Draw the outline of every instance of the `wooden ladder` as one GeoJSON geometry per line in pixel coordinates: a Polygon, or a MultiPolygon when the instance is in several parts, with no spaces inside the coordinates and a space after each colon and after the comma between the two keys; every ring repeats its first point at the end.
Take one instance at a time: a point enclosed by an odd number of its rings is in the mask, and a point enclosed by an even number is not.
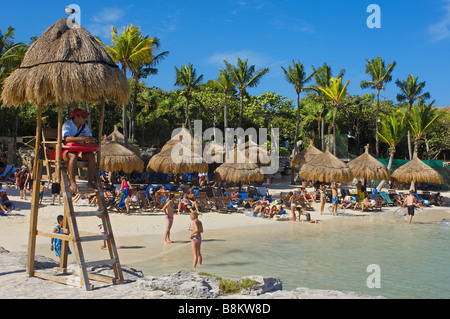
{"type": "MultiPolygon", "coordinates": [[[[93,289],[89,279],[110,284],[118,284],[124,281],[121,267],[108,212],[101,183],[99,178],[97,178],[98,191],[97,198],[99,205],[99,211],[80,212],[76,212],[73,206],[72,198],[72,194],[69,187],[69,181],[67,163],[61,163],[61,176],[62,180],[61,187],[64,199],[64,217],[63,221],[62,234],[49,233],[37,230],[38,209],[35,209],[36,205],[32,205],[32,211],[30,221],[30,232],[28,254],[27,271],[30,277],[34,276],[40,278],[78,287],[83,287],[88,291],[93,289]],[[55,269],[58,273],[57,275],[34,271],[36,239],[38,235],[62,240],[61,244],[60,267],[55,269]],[[83,243],[95,241],[104,241],[105,239],[109,253],[109,259],[105,260],[91,261],[86,261],[82,245],[83,243]],[[78,229],[77,218],[87,217],[85,216],[96,216],[101,218],[104,230],[104,234],[101,235],[97,234],[80,235],[80,230],[78,229]],[[69,251],[68,246],[69,242],[72,242],[74,249],[74,254],[79,272],[79,281],[71,275],[75,272],[67,270],[68,255],[69,251]],[[88,273],[88,268],[102,266],[111,264],[114,272],[114,277],[90,273],[88,273]]],[[[38,199],[39,188],[41,177],[38,173],[35,179],[33,193],[33,201],[38,199]]],[[[79,186],[81,192],[93,192],[89,189],[84,189],[79,186]]],[[[78,167],[83,167],[88,163],[78,162],[78,167]]],[[[40,160],[38,172],[41,172],[42,162],[40,160]]]]}

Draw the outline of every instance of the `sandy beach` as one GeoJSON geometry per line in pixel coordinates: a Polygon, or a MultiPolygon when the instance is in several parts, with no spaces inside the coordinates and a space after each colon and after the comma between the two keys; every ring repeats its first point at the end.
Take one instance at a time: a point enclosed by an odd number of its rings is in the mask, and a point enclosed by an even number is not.
{"type": "MultiPolygon", "coordinates": [[[[136,248],[144,246],[155,254],[167,248],[163,243],[165,225],[164,214],[160,212],[147,212],[125,215],[112,212],[110,216],[122,266],[132,264],[149,258],[136,248]],[[144,237],[146,242],[141,242],[144,237]]],[[[6,188],[9,199],[20,209],[12,212],[7,217],[0,217],[0,246],[12,253],[27,253],[31,196],[24,200],[20,199],[19,190],[14,188],[6,188]]],[[[48,282],[34,278],[28,278],[22,265],[21,270],[3,269],[0,273],[0,297],[5,298],[59,298],[64,292],[64,285],[48,282]],[[38,292],[32,293],[29,288],[38,283],[42,285],[49,285],[57,288],[53,294],[49,290],[46,295],[42,297],[38,292]]],[[[254,226],[269,226],[281,221],[247,217],[242,213],[223,214],[212,212],[206,212],[200,216],[208,235],[213,237],[215,232],[224,232],[239,227],[248,231],[254,226]]],[[[51,205],[51,195],[48,191],[44,196],[43,205],[40,206],[39,215],[38,229],[50,233],[56,224],[57,215],[63,214],[63,205],[51,205]]],[[[351,222],[346,216],[353,215],[364,215],[377,214],[372,212],[364,213],[347,210],[344,216],[333,216],[328,212],[329,202],[325,207],[325,215],[320,215],[318,203],[313,204],[314,211],[310,211],[311,219],[316,220],[324,227],[351,222]]],[[[448,203],[446,207],[434,207],[418,210],[413,222],[428,221],[435,222],[449,217],[448,203]]],[[[180,242],[186,242],[189,238],[187,227],[190,223],[189,215],[176,215],[172,231],[172,239],[175,246],[180,242]]],[[[114,298],[119,298],[131,288],[121,285],[92,292],[90,296],[97,298],[105,298],[110,295],[114,298]]],[[[99,233],[99,219],[95,217],[78,218],[79,230],[95,233],[99,233]]],[[[100,250],[100,241],[83,246],[87,261],[91,258],[98,260],[107,255],[105,250],[100,250]]],[[[49,238],[38,236],[36,254],[56,260],[54,252],[50,251],[50,242],[49,238]]],[[[274,199],[278,199],[280,193],[295,189],[287,184],[280,183],[269,185],[269,192],[274,199]]],[[[132,294],[127,293],[127,298],[151,298],[156,297],[136,292],[132,294]]],[[[77,293],[74,296],[71,288],[71,298],[84,298],[89,295],[81,289],[76,289],[77,293]]],[[[76,203],[74,208],[80,211],[93,210],[88,204],[76,203]]],[[[301,227],[315,227],[314,223],[296,222],[301,227]]],[[[384,207],[383,212],[394,212],[397,207],[384,207]]],[[[441,192],[448,200],[450,192],[441,192]]],[[[69,263],[74,263],[74,258],[72,254],[69,258],[69,263]]],[[[180,265],[180,269],[185,269],[187,265],[180,265]]],[[[290,220],[282,223],[292,223],[290,220]]]]}

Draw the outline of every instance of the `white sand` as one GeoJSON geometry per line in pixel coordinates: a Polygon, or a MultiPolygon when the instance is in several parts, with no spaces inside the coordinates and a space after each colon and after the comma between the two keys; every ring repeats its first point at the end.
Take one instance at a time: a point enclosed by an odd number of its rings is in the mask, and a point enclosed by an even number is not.
{"type": "MultiPolygon", "coordinates": [[[[122,264],[128,264],[145,258],[139,255],[139,249],[135,250],[129,247],[130,243],[134,243],[133,238],[138,237],[152,238],[149,242],[139,244],[147,246],[152,246],[156,251],[164,249],[163,240],[165,225],[164,214],[160,212],[124,215],[110,212],[111,221],[122,264]],[[127,249],[120,249],[123,243],[127,245],[127,249]]],[[[30,215],[31,197],[28,192],[28,200],[20,200],[19,191],[14,188],[5,188],[10,199],[20,210],[11,212],[8,217],[0,217],[0,246],[11,252],[27,252],[30,215]]],[[[216,231],[222,231],[239,227],[250,229],[252,225],[269,225],[277,221],[246,217],[243,213],[223,214],[209,212],[203,214],[200,218],[211,235],[216,231]]],[[[55,225],[57,215],[63,214],[63,205],[52,206],[50,191],[45,194],[43,204],[39,210],[38,229],[45,232],[51,232],[55,225]]],[[[444,218],[449,218],[448,205],[444,209],[440,207],[428,208],[423,211],[417,211],[414,221],[431,219],[436,222],[444,218]],[[432,215],[433,211],[440,212],[432,215]]],[[[189,233],[187,228],[190,223],[189,215],[176,215],[174,225],[172,229],[172,239],[184,238],[189,239],[189,233]]],[[[313,205],[315,210],[310,212],[311,218],[323,223],[350,222],[345,216],[333,216],[328,212],[329,202],[325,207],[325,215],[320,215],[318,203],[313,205]]],[[[78,217],[79,230],[94,233],[100,233],[98,226],[100,220],[96,217],[78,217]]],[[[105,251],[100,251],[101,242],[88,243],[85,253],[87,260],[99,260],[108,258],[105,251]]],[[[58,260],[50,249],[50,238],[38,236],[36,254],[58,260]]],[[[268,185],[270,194],[276,199],[281,191],[286,192],[295,188],[285,184],[268,185]]],[[[84,204],[74,204],[75,209],[81,211],[96,209],[84,204]]],[[[8,276],[14,276],[15,280],[20,280],[27,277],[23,271],[8,276]]],[[[315,227],[311,223],[301,223],[300,227],[315,227]]],[[[441,192],[448,200],[450,192],[441,192]]],[[[383,208],[383,211],[393,211],[397,208],[383,208]]],[[[69,263],[74,262],[73,254],[69,259],[69,263]]],[[[357,214],[373,214],[367,213],[353,212],[357,214]]],[[[103,297],[101,291],[97,297],[103,297]]],[[[109,293],[103,289],[105,296],[109,293]]],[[[28,292],[22,292],[25,297],[28,292]]],[[[0,280],[2,275],[0,270],[0,280]]]]}

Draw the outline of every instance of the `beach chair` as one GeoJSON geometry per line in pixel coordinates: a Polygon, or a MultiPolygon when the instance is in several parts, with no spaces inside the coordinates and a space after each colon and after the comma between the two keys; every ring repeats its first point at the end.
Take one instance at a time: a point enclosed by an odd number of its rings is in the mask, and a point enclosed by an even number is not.
{"type": "Polygon", "coordinates": [[[0,174],[0,179],[2,179],[3,180],[7,178],[5,177],[9,174],[13,167],[13,165],[7,165],[5,169],[2,174],[1,176],[0,174]]]}
{"type": "Polygon", "coordinates": [[[383,201],[381,197],[377,194],[371,194],[370,193],[369,198],[370,201],[376,203],[368,207],[368,209],[371,210],[377,210],[381,211],[383,205],[383,201]]]}
{"type": "Polygon", "coordinates": [[[425,206],[429,207],[430,206],[430,202],[429,200],[425,200],[420,196],[422,195],[420,195],[416,193],[415,195],[414,193],[415,196],[418,200],[420,202],[425,206]]]}
{"type": "Polygon", "coordinates": [[[384,192],[380,192],[379,194],[380,196],[383,200],[385,205],[390,206],[395,206],[394,202],[391,199],[388,193],[384,192]]]}

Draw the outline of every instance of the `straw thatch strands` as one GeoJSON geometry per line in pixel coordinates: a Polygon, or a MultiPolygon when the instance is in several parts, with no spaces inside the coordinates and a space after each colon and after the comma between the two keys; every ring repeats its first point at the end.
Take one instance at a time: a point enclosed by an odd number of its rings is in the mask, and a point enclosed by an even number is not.
{"type": "Polygon", "coordinates": [[[115,141],[104,141],[102,144],[100,159],[100,169],[108,171],[117,172],[122,171],[126,173],[138,172],[142,172],[144,169],[144,164],[143,160],[132,151],[126,148],[121,144],[115,141]]]}
{"type": "Polygon", "coordinates": [[[400,182],[407,182],[405,183],[414,182],[421,182],[435,184],[442,184],[442,180],[436,170],[433,169],[418,158],[417,153],[414,154],[414,159],[400,167],[390,176],[394,179],[400,182]]]}
{"type": "MultiPolygon", "coordinates": [[[[108,136],[102,139],[102,144],[105,142],[111,141],[115,141],[125,146],[125,142],[124,135],[118,131],[118,129],[116,125],[114,127],[114,131],[108,136]]],[[[140,156],[141,154],[139,147],[129,141],[128,142],[128,149],[129,149],[134,152],[137,156],[140,156]]]]}
{"type": "Polygon", "coordinates": [[[195,141],[195,140],[185,128],[182,128],[175,136],[164,145],[160,153],[151,158],[147,166],[147,170],[156,172],[181,174],[182,173],[204,173],[208,172],[208,165],[203,158],[203,150],[202,145],[195,141]]]}
{"type": "Polygon", "coordinates": [[[249,140],[244,144],[242,149],[242,145],[238,145],[238,148],[245,153],[245,156],[253,162],[256,163],[261,166],[271,166],[273,161],[272,156],[271,156],[267,154],[267,150],[261,147],[256,143],[252,140],[252,136],[249,136],[249,140]]]}
{"type": "Polygon", "coordinates": [[[45,106],[54,103],[88,102],[93,103],[101,103],[107,100],[112,100],[119,104],[123,104],[128,102],[130,90],[126,77],[94,37],[83,27],[69,28],[67,24],[67,19],[63,18],[47,29],[41,36],[27,51],[20,67],[5,80],[2,95],[3,105],[16,106],[29,102],[36,105],[45,106]]]}
{"type": "Polygon", "coordinates": [[[291,161],[291,166],[296,167],[300,167],[314,158],[319,155],[323,155],[323,152],[318,149],[313,145],[313,141],[311,140],[309,146],[305,149],[304,149],[295,155],[291,161]]]}
{"type": "Polygon", "coordinates": [[[353,177],[352,173],[350,169],[344,162],[340,160],[336,157],[329,151],[329,147],[327,147],[327,151],[321,155],[316,156],[316,157],[303,165],[300,171],[300,177],[309,180],[324,182],[328,183],[331,182],[348,182],[352,181],[353,177]]]}
{"type": "Polygon", "coordinates": [[[221,165],[215,170],[217,180],[224,180],[231,183],[242,184],[249,184],[253,182],[259,182],[264,179],[264,175],[260,167],[255,163],[249,160],[245,155],[245,153],[237,149],[233,149],[235,150],[230,151],[229,157],[226,162],[221,165]]]}
{"type": "Polygon", "coordinates": [[[354,177],[359,177],[366,180],[390,180],[391,175],[389,171],[385,165],[380,162],[375,158],[369,154],[369,146],[365,146],[365,153],[351,161],[347,164],[351,171],[354,177]]]}

